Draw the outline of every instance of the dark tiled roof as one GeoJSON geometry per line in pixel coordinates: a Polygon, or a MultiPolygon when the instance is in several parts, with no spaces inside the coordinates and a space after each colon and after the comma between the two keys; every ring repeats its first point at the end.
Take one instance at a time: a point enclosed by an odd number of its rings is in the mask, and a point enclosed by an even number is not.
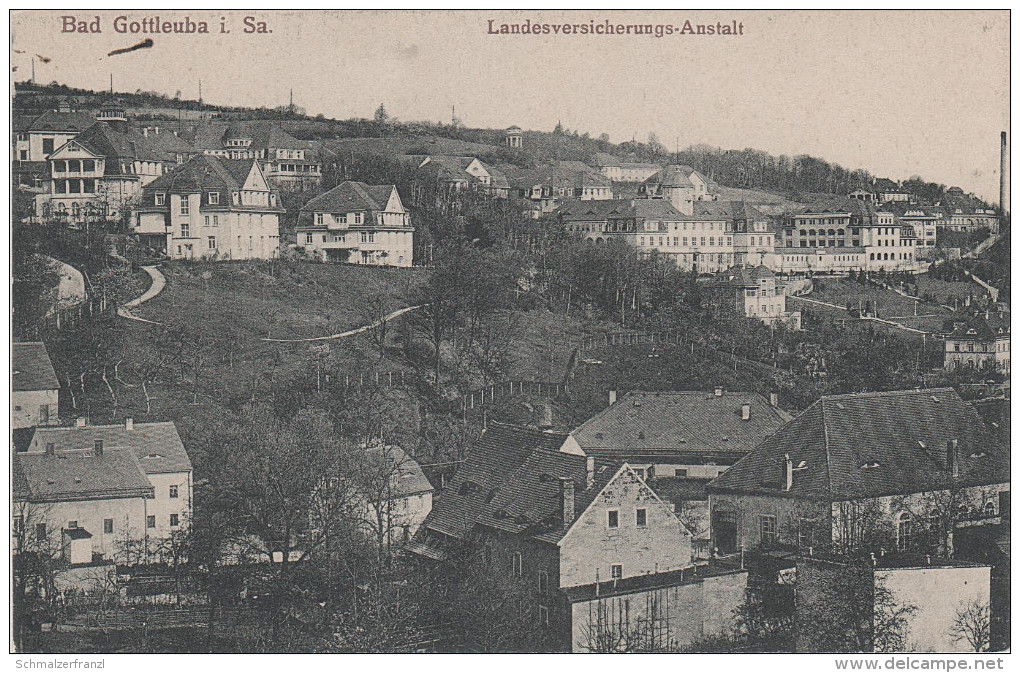
{"type": "Polygon", "coordinates": [[[438,500],[425,523],[425,527],[450,536],[461,538],[467,536],[475,525],[476,516],[484,509],[489,492],[499,487],[538,449],[557,451],[566,439],[566,435],[542,432],[535,430],[491,423],[467,454],[466,459],[438,500]]]}
{"type": "Polygon", "coordinates": [[[393,185],[368,185],[362,182],[346,181],[326,192],[308,201],[302,209],[302,213],[325,212],[353,212],[364,211],[375,212],[384,210],[394,187],[393,185]]]}
{"type": "Polygon", "coordinates": [[[55,390],[61,388],[45,346],[42,342],[23,342],[12,344],[12,387],[13,391],[55,390]]]}
{"type": "Polygon", "coordinates": [[[26,130],[36,132],[53,132],[60,131],[81,132],[96,122],[91,114],[80,112],[67,112],[47,111],[32,121],[27,125],[26,130]]]}
{"type": "Polygon", "coordinates": [[[662,187],[694,187],[691,177],[695,174],[705,182],[709,182],[694,169],[688,166],[678,165],[669,165],[647,179],[643,183],[650,185],[658,185],[662,187]]]}
{"type": "Polygon", "coordinates": [[[268,121],[249,121],[232,125],[228,127],[222,136],[222,142],[234,138],[250,138],[252,142],[249,149],[309,149],[312,143],[295,138],[276,124],[268,121]]]}
{"type": "Polygon", "coordinates": [[[53,502],[127,497],[153,497],[153,488],[142,469],[134,452],[124,449],[104,450],[102,455],[81,451],[58,451],[51,455],[43,453],[15,454],[13,459],[20,474],[17,480],[31,502],[53,502]]]}
{"type": "Polygon", "coordinates": [[[663,500],[676,504],[698,501],[708,501],[708,496],[706,488],[710,480],[706,478],[672,477],[668,476],[655,478],[648,482],[649,487],[663,500]]]}
{"type": "Polygon", "coordinates": [[[695,201],[693,205],[693,216],[700,218],[711,217],[730,221],[737,220],[768,220],[769,218],[751,204],[744,201],[695,201]]]}
{"type": "Polygon", "coordinates": [[[572,199],[560,206],[556,213],[564,221],[605,221],[611,219],[640,219],[660,221],[680,221],[688,218],[674,208],[670,202],[664,199],[626,199],[592,200],[583,201],[572,199]]]}
{"type": "Polygon", "coordinates": [[[433,491],[433,487],[417,462],[403,451],[401,447],[393,445],[371,447],[365,452],[370,460],[379,463],[389,477],[389,493],[391,499],[400,498],[433,491]]]}
{"type": "Polygon", "coordinates": [[[831,502],[939,490],[959,486],[976,486],[1009,482],[1009,450],[997,442],[972,406],[966,403],[950,388],[825,396],[708,485],[709,491],[769,494],[831,502]],[[959,477],[954,478],[946,466],[948,440],[958,440],[959,477]],[[804,467],[795,471],[791,491],[784,491],[786,453],[795,465],[804,467]]]}
{"type": "Polygon", "coordinates": [[[124,425],[90,426],[81,427],[69,426],[38,427],[31,430],[31,440],[26,443],[24,450],[36,453],[45,452],[46,444],[53,443],[56,452],[93,450],[96,441],[102,440],[105,452],[123,449],[130,450],[145,473],[150,474],[188,471],[192,470],[191,462],[173,422],[135,423],[132,430],[127,430],[124,425]]]}
{"type": "Polygon", "coordinates": [[[127,128],[115,129],[105,122],[96,122],[77,136],[71,141],[106,159],[106,174],[118,174],[120,161],[146,161],[157,162],[162,160],[160,153],[142,134],[133,129],[127,128]]]}
{"type": "Polygon", "coordinates": [[[757,286],[762,279],[775,278],[775,273],[762,264],[756,267],[731,267],[723,271],[719,272],[713,280],[713,285],[738,288],[738,287],[757,286]]]}
{"type": "Polygon", "coordinates": [[[676,454],[691,455],[728,455],[746,453],[785,424],[789,417],[758,394],[741,392],[725,392],[718,397],[712,392],[637,392],[627,393],[614,404],[583,424],[571,434],[587,455],[619,458],[676,454]],[[742,420],[742,406],[750,403],[750,419],[742,420]]]}
{"type": "MultiPolygon", "coordinates": [[[[143,189],[147,193],[162,191],[173,193],[192,193],[204,190],[219,190],[236,191],[241,189],[254,163],[254,160],[233,160],[207,155],[198,155],[155,180],[143,189]]],[[[229,204],[230,195],[224,195],[220,201],[225,206],[229,204]]]]}
{"type": "Polygon", "coordinates": [[[968,339],[978,341],[994,341],[999,334],[1008,335],[1010,331],[1009,320],[1000,320],[996,317],[987,319],[979,315],[969,316],[955,316],[946,320],[943,331],[950,337],[956,339],[968,339]]]}

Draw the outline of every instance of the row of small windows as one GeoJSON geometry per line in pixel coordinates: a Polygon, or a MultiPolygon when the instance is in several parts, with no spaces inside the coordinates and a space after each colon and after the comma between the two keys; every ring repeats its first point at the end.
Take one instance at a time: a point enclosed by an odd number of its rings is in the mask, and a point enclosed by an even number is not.
{"type": "MultiPolygon", "coordinates": [[[[353,213],[334,213],[331,218],[338,223],[345,224],[352,223],[356,225],[361,225],[364,221],[364,213],[360,212],[353,213]]],[[[324,226],[324,213],[316,213],[315,221],[317,226],[324,226]]]]}
{"type": "MultiPolygon", "coordinates": [[[[207,203],[210,205],[220,205],[220,192],[207,192],[207,203]]],[[[154,204],[158,207],[166,204],[166,193],[160,192],[154,193],[154,204]]],[[[182,197],[180,201],[180,210],[181,214],[189,214],[190,203],[188,197],[182,197]]]]}
{"type": "MultiPolygon", "coordinates": [[[[37,541],[42,542],[47,540],[49,531],[46,523],[35,523],[35,536],[37,541]]],[[[22,515],[15,515],[13,522],[13,528],[15,535],[22,535],[24,532],[24,519],[22,515]]],[[[103,521],[103,534],[113,534],[115,531],[115,519],[106,517],[103,521]]],[[[168,521],[169,526],[173,528],[179,527],[180,523],[179,513],[169,514],[168,521]]],[[[157,517],[149,514],[146,518],[146,529],[154,529],[157,527],[157,517]]],[[[78,529],[79,525],[77,520],[69,520],[66,529],[71,530],[78,529]]]]}
{"type": "MultiPolygon", "coordinates": [[[[688,246],[688,237],[672,237],[672,246],[688,246]]],[[[706,245],[706,236],[700,237],[700,246],[716,246],[716,237],[712,236],[708,237],[706,245]]],[[[718,237],[718,245],[732,246],[732,237],[718,237]]],[[[657,246],[667,246],[671,243],[669,237],[665,237],[659,236],[657,246]]],[[[648,247],[656,245],[656,237],[648,237],[647,242],[648,247]]],[[[690,245],[695,247],[699,245],[697,237],[690,237],[690,245]]],[[[638,238],[640,247],[646,246],[646,238],[642,236],[638,238]]]]}
{"type": "Polygon", "coordinates": [[[96,170],[96,161],[92,159],[86,159],[82,160],[74,159],[69,160],[54,160],[52,163],[52,169],[54,173],[71,172],[92,172],[96,170]]]}

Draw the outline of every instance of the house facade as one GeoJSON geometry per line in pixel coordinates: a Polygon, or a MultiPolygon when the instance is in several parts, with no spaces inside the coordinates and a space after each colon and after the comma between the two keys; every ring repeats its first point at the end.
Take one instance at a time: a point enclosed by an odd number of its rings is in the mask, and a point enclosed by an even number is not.
{"type": "Polygon", "coordinates": [[[301,210],[296,228],[297,244],[321,261],[381,266],[411,267],[413,263],[413,249],[414,229],[395,185],[369,185],[359,182],[348,181],[309,201],[301,210]]]}
{"type": "Polygon", "coordinates": [[[143,189],[140,205],[135,209],[134,233],[153,247],[163,251],[172,259],[204,259],[227,260],[270,259],[279,256],[280,217],[284,212],[276,192],[270,187],[257,162],[253,160],[233,160],[200,154],[143,189]]]}
{"type": "Polygon", "coordinates": [[[639,190],[639,197],[655,199],[666,199],[680,212],[686,215],[693,215],[695,202],[716,200],[716,196],[710,193],[708,180],[697,171],[690,167],[679,165],[669,165],[644,180],[639,190]]]}
{"type": "Polygon", "coordinates": [[[613,182],[628,183],[641,183],[662,169],[661,165],[652,163],[632,162],[625,162],[612,155],[605,153],[596,153],[594,161],[595,167],[613,182]]]}
{"type": "Polygon", "coordinates": [[[423,175],[436,180],[451,194],[468,190],[483,193],[498,198],[508,198],[510,190],[510,184],[505,174],[475,157],[443,155],[431,155],[422,157],[417,169],[423,175]]]}
{"type": "Polygon", "coordinates": [[[142,188],[163,174],[164,162],[159,154],[140,133],[120,123],[97,122],[58,148],[48,156],[49,178],[45,192],[35,197],[35,216],[41,220],[55,220],[78,225],[115,219],[127,214],[138,199],[142,188]]]}
{"type": "Polygon", "coordinates": [[[45,346],[42,342],[12,343],[11,376],[11,427],[15,429],[28,427],[54,425],[59,422],[59,393],[60,385],[45,346]]]}
{"type": "Polygon", "coordinates": [[[999,523],[1002,494],[1009,492],[1009,450],[998,444],[972,406],[964,402],[951,388],[825,396],[708,485],[713,545],[722,555],[752,548],[834,551],[895,551],[951,554],[953,532],[960,527],[999,523]]]}
{"type": "Polygon", "coordinates": [[[595,583],[620,581],[692,566],[691,536],[668,504],[662,501],[630,466],[562,452],[554,449],[566,436],[495,424],[485,431],[426,522],[411,550],[427,558],[442,558],[446,550],[465,544],[477,549],[477,562],[488,572],[501,574],[524,595],[530,596],[528,608],[544,638],[544,647],[556,651],[573,650],[573,612],[566,590],[595,583]]]}
{"type": "Polygon", "coordinates": [[[16,119],[13,125],[15,133],[12,151],[12,173],[16,184],[34,188],[41,188],[46,178],[48,168],[47,164],[48,156],[96,122],[92,114],[72,111],[69,104],[63,101],[56,110],[50,110],[36,117],[22,121],[16,119]]]}
{"type": "Polygon", "coordinates": [[[724,314],[728,313],[759,320],[768,325],[780,323],[787,325],[791,329],[800,329],[800,312],[787,312],[786,301],[786,284],[778,280],[774,272],[762,265],[755,267],[732,267],[722,272],[707,286],[711,292],[713,305],[724,314]]]}
{"type": "Polygon", "coordinates": [[[322,180],[322,163],[315,154],[312,143],[296,138],[285,131],[279,124],[268,121],[249,121],[229,125],[225,128],[221,125],[210,125],[196,129],[196,142],[205,154],[231,160],[257,160],[264,176],[273,188],[288,191],[306,191],[320,187],[322,180]]]}
{"type": "Polygon", "coordinates": [[[945,349],[944,366],[945,370],[970,369],[998,372],[1008,376],[1010,372],[1010,328],[1008,320],[992,320],[978,316],[964,316],[948,322],[944,345],[945,349]]]}
{"type": "Polygon", "coordinates": [[[158,560],[166,551],[164,544],[189,524],[192,508],[193,487],[191,463],[173,423],[135,423],[128,418],[123,425],[50,427],[20,429],[14,436],[12,517],[16,549],[28,551],[42,551],[61,556],[70,563],[90,563],[99,558],[129,564],[158,560]]]}

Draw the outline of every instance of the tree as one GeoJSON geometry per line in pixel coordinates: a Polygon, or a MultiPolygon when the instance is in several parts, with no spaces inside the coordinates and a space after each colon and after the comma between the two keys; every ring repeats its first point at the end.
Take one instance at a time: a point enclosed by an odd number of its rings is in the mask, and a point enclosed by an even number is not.
{"type": "Polygon", "coordinates": [[[389,116],[387,112],[383,103],[380,103],[374,114],[374,119],[376,123],[381,125],[386,124],[389,119],[389,116]]]}
{"type": "Polygon", "coordinates": [[[987,651],[990,644],[991,614],[989,604],[978,599],[968,602],[963,602],[957,610],[949,633],[954,642],[964,642],[975,652],[987,651]]]}

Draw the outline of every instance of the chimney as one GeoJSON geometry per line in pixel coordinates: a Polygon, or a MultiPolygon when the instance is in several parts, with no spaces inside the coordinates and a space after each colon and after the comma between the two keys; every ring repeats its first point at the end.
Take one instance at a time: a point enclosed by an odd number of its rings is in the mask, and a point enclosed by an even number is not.
{"type": "Polygon", "coordinates": [[[960,477],[959,466],[958,441],[957,439],[952,439],[947,441],[946,464],[947,469],[953,477],[960,477]]]}
{"type": "Polygon", "coordinates": [[[575,511],[574,484],[573,479],[561,477],[559,480],[560,484],[561,506],[562,519],[565,526],[569,526],[573,523],[575,516],[575,511]]]}
{"type": "Polygon", "coordinates": [[[143,127],[142,130],[142,134],[144,138],[148,138],[149,132],[149,128],[147,127],[143,127]]]}
{"type": "Polygon", "coordinates": [[[128,431],[132,431],[134,427],[133,421],[133,417],[129,417],[125,418],[125,430],[128,431]]]}
{"type": "Polygon", "coordinates": [[[594,485],[595,467],[595,456],[586,456],[586,490],[592,489],[594,485]]]}
{"type": "Polygon", "coordinates": [[[617,391],[615,390],[610,390],[609,393],[609,406],[611,406],[616,403],[617,397],[617,391]]]}
{"type": "Polygon", "coordinates": [[[94,445],[94,453],[97,458],[103,456],[104,450],[104,445],[103,440],[95,440],[94,445]]]}
{"type": "Polygon", "coordinates": [[[778,393],[772,392],[769,396],[769,402],[772,407],[778,407],[778,393]]]}
{"type": "Polygon", "coordinates": [[[748,402],[741,405],[741,414],[742,420],[747,421],[750,419],[751,406],[748,402]]]}
{"type": "Polygon", "coordinates": [[[715,397],[722,397],[723,395],[723,387],[719,386],[716,386],[714,392],[715,397]]]}
{"type": "Polygon", "coordinates": [[[86,418],[84,417],[80,417],[76,418],[76,427],[86,427],[86,418]]]}
{"type": "Polygon", "coordinates": [[[542,416],[540,428],[545,429],[553,428],[553,412],[551,402],[547,401],[542,405],[542,416]]]}
{"type": "Polygon", "coordinates": [[[1005,216],[1008,211],[1006,204],[1006,193],[1007,185],[1006,174],[1008,169],[1007,140],[1007,134],[1004,130],[1000,136],[1000,176],[999,207],[1000,215],[1005,216]]]}
{"type": "Polygon", "coordinates": [[[789,491],[792,489],[793,481],[793,463],[788,453],[785,456],[785,476],[784,491],[789,491]]]}

